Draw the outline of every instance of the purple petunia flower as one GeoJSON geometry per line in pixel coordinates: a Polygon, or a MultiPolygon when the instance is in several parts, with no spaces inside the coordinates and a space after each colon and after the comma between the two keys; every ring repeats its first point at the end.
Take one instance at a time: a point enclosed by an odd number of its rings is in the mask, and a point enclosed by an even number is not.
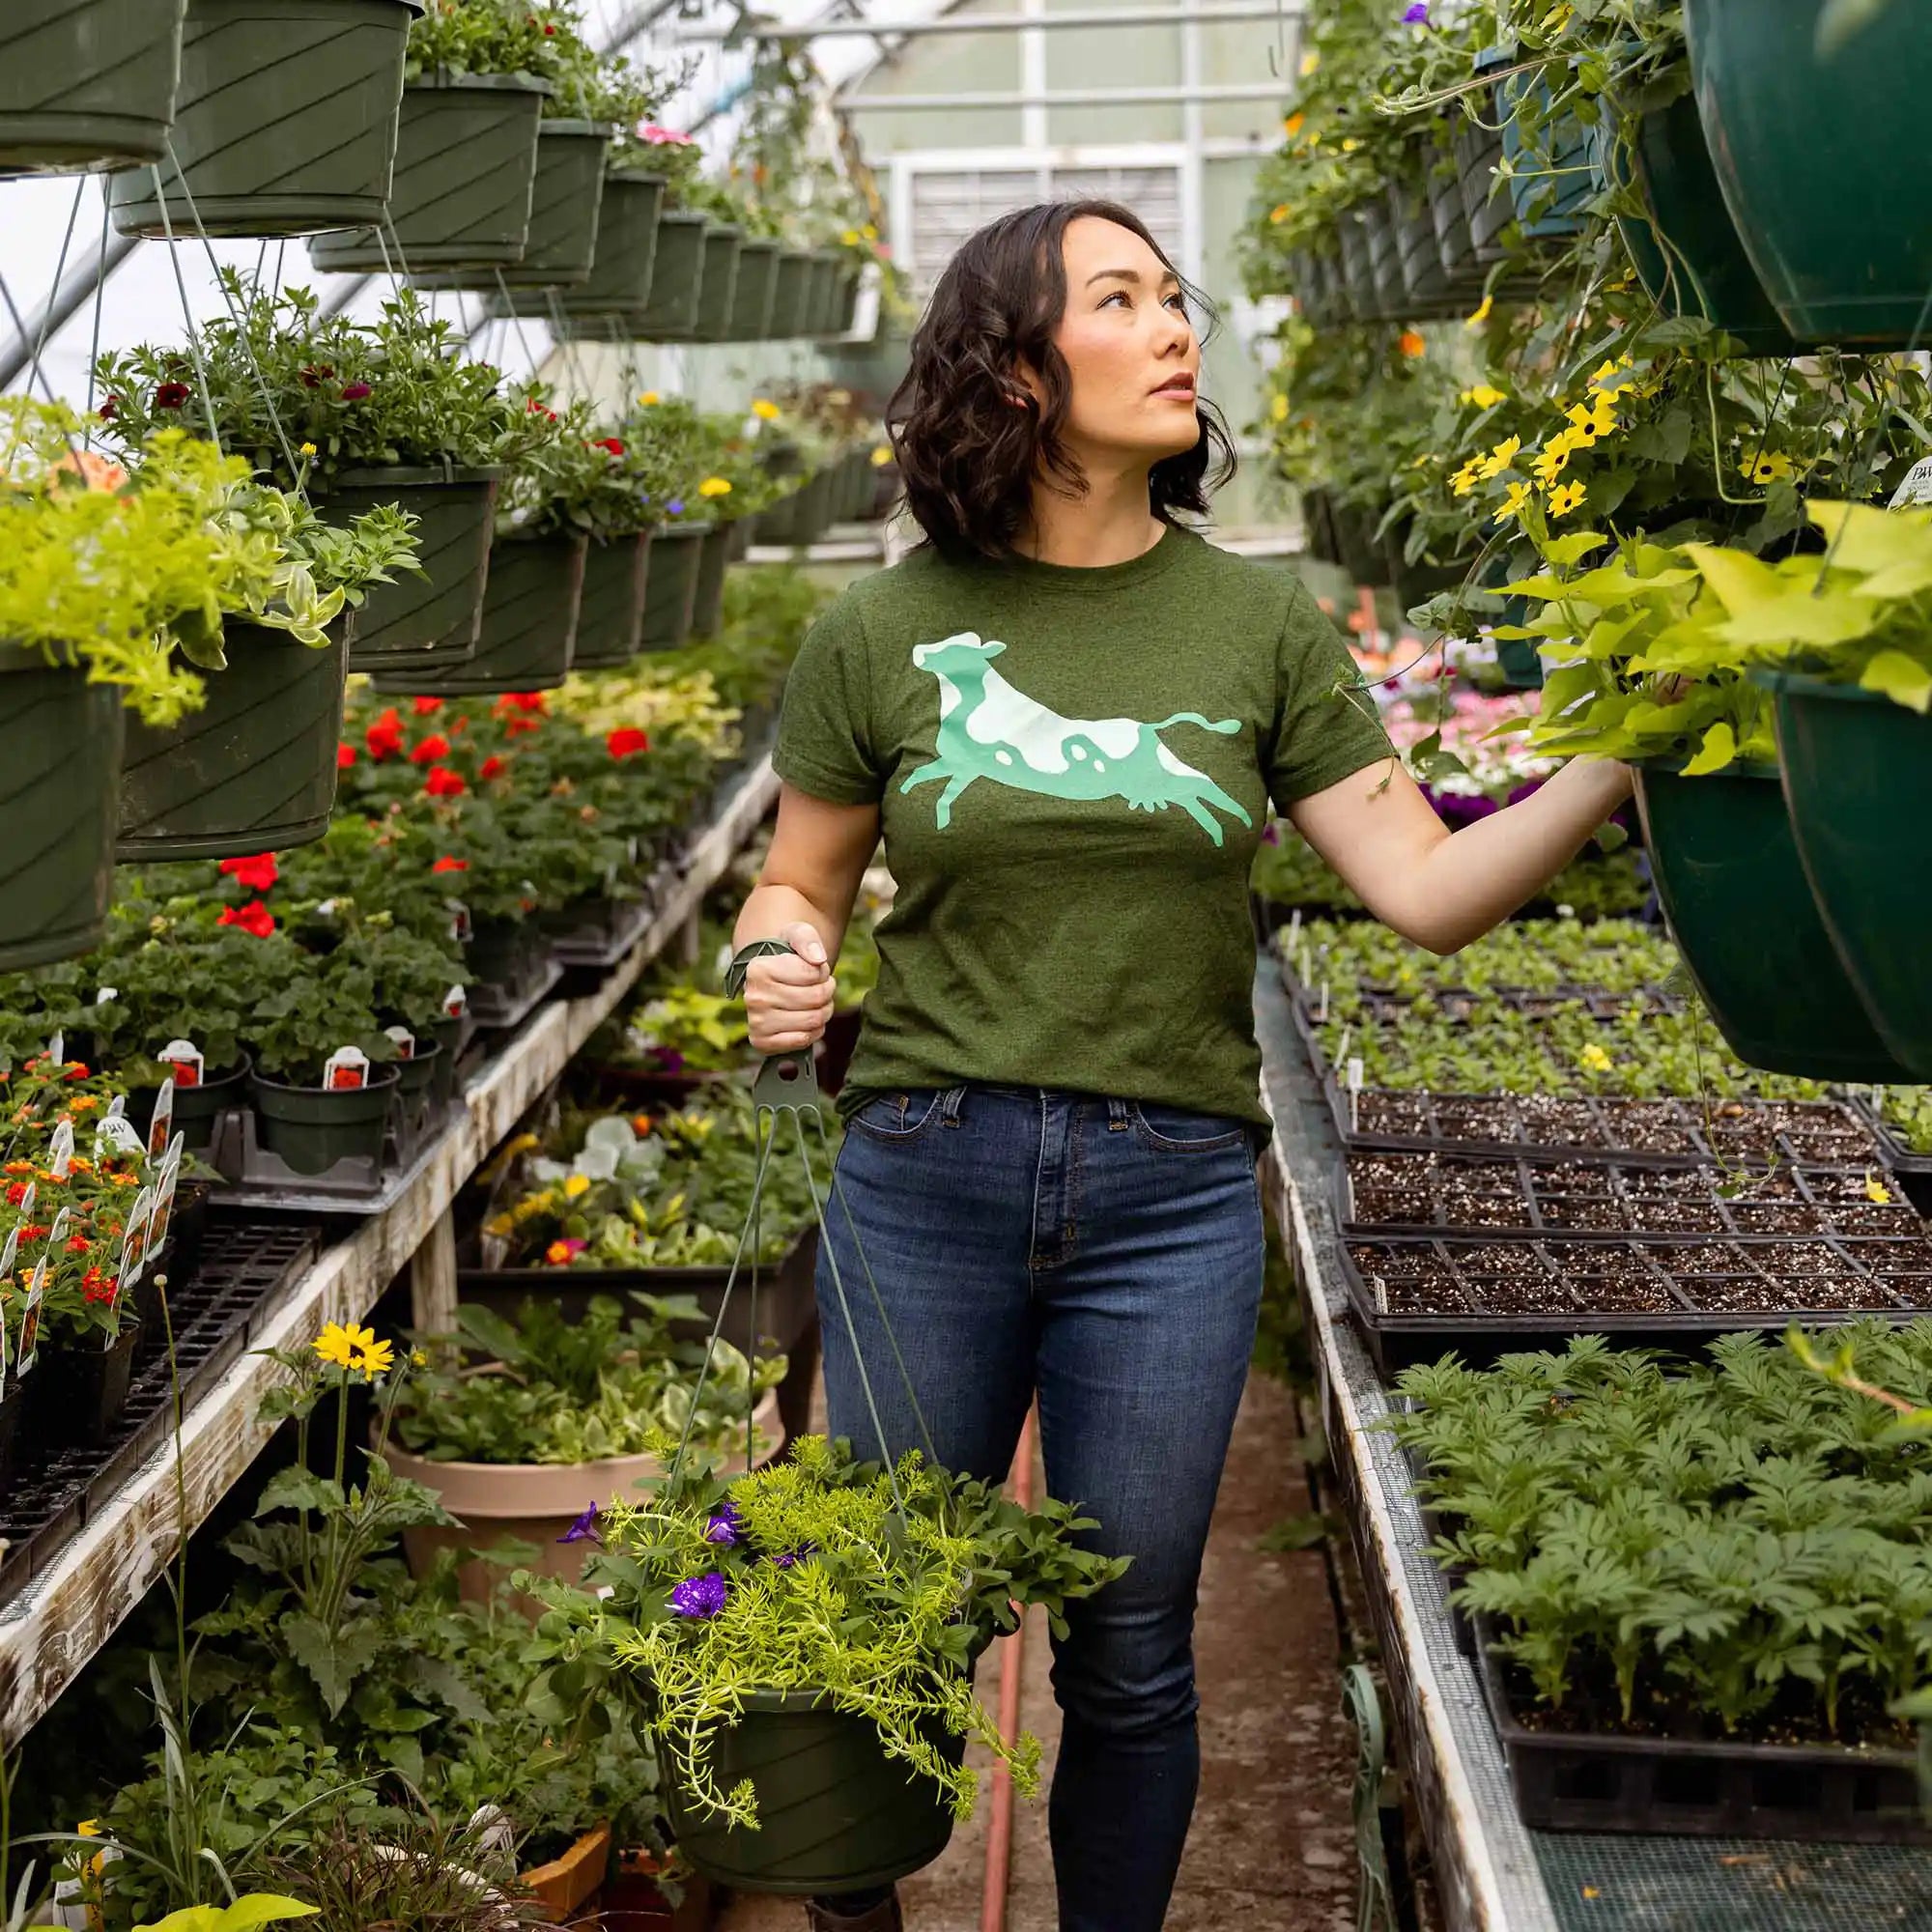
{"type": "Polygon", "coordinates": [[[704,1535],[708,1544],[724,1547],[735,1545],[740,1539],[742,1525],[734,1506],[727,1500],[709,1518],[704,1535]]]}
{"type": "Polygon", "coordinates": [[[341,397],[346,401],[357,401],[365,399],[373,393],[371,384],[360,382],[352,382],[344,386],[341,397]]]}
{"type": "Polygon", "coordinates": [[[572,1524],[562,1537],[555,1540],[560,1544],[572,1544],[586,1540],[601,1542],[601,1535],[598,1528],[599,1507],[594,1501],[572,1524]]]}
{"type": "Polygon", "coordinates": [[[1430,16],[1429,0],[1414,0],[1402,16],[1404,23],[1418,24],[1428,24],[1430,16]]]}
{"type": "Polygon", "coordinates": [[[685,506],[682,498],[673,498],[667,503],[666,508],[668,514],[674,517],[682,514],[685,506]]]}
{"type": "Polygon", "coordinates": [[[702,1619],[716,1616],[724,1608],[729,1589],[722,1573],[713,1572],[701,1577],[688,1578],[675,1587],[670,1598],[670,1608],[680,1616],[702,1619]]]}
{"type": "Polygon", "coordinates": [[[794,1566],[798,1559],[796,1554],[792,1552],[782,1552],[771,1556],[769,1560],[773,1566],[783,1570],[787,1570],[794,1566]]]}
{"type": "Polygon", "coordinates": [[[1264,828],[1262,836],[1262,842],[1271,846],[1278,846],[1280,842],[1280,833],[1278,824],[1272,821],[1264,828]]]}
{"type": "Polygon", "coordinates": [[[675,1075],[682,1072],[685,1063],[683,1054],[678,1049],[657,1046],[653,1050],[658,1071],[668,1075],[675,1075]]]}

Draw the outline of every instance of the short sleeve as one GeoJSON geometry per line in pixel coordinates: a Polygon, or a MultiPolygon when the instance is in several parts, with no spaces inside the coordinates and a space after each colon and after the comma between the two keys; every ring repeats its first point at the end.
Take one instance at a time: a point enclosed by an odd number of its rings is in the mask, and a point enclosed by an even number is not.
{"type": "Polygon", "coordinates": [[[1393,748],[1378,715],[1372,694],[1362,689],[1360,671],[1342,639],[1304,585],[1296,582],[1279,640],[1276,678],[1278,709],[1267,775],[1268,792],[1279,810],[1321,791],[1368,767],[1394,757],[1393,748]]]}
{"type": "Polygon", "coordinates": [[[840,599],[810,627],[786,681],[773,767],[779,776],[804,792],[835,804],[859,805],[878,802],[884,791],[882,766],[871,739],[868,670],[863,627],[848,599],[840,599]]]}

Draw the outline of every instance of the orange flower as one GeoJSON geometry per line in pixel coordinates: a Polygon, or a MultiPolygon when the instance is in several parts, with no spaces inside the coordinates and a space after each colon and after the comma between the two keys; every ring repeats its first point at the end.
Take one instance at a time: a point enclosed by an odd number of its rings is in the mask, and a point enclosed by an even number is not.
{"type": "Polygon", "coordinates": [[[1410,359],[1420,359],[1426,353],[1427,345],[1421,334],[1413,329],[1404,330],[1400,337],[1398,345],[1404,356],[1410,359]]]}

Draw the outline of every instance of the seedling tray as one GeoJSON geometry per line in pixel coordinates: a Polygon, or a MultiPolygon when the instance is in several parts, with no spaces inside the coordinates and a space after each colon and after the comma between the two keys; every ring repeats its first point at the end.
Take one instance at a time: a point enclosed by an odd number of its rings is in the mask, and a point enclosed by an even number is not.
{"type": "MultiPolygon", "coordinates": [[[[1513,988],[1485,991],[1447,987],[1427,995],[1442,1019],[1460,1024],[1483,1006],[1498,1007],[1529,1018],[1544,1018],[1563,1009],[1581,1008],[1593,1018],[1607,1021],[1633,1014],[1647,1016],[1683,1013],[1686,1004],[1680,996],[1647,990],[1619,993],[1577,987],[1548,991],[1513,988]]],[[[1354,1010],[1371,1023],[1397,1026],[1411,1018],[1420,997],[1367,987],[1350,992],[1354,1010]]],[[[1304,1028],[1319,1024],[1321,990],[1297,985],[1293,990],[1304,1028]]]]}
{"type": "Polygon", "coordinates": [[[1932,1218],[1932,1156],[1910,1150],[1882,1113],[1855,1092],[1847,1094],[1847,1100],[1856,1116],[1866,1125],[1881,1149],[1886,1164],[1897,1178],[1904,1192],[1920,1213],[1932,1218]]]}
{"type": "Polygon", "coordinates": [[[517,981],[509,983],[480,982],[469,988],[469,1009],[477,1028],[499,1032],[510,1031],[522,1026],[563,979],[564,966],[546,950],[517,981]]]}
{"type": "Polygon", "coordinates": [[[586,991],[604,975],[620,963],[642,938],[662,901],[663,881],[655,874],[638,899],[603,902],[595,914],[571,930],[552,937],[551,951],[554,960],[566,970],[573,983],[582,982],[586,991]]]}
{"type": "MultiPolygon", "coordinates": [[[[47,1568],[87,1522],[101,1512],[133,1473],[171,1440],[174,1417],[172,1371],[165,1348],[138,1369],[116,1429],[99,1447],[67,1450],[38,1463],[32,1443],[19,1444],[21,1474],[0,1500],[0,1605],[8,1603],[47,1568]]],[[[277,1222],[216,1219],[206,1230],[199,1267],[189,1278],[170,1277],[168,1299],[185,1412],[249,1346],[264,1303],[313,1261],[318,1232],[312,1227],[277,1222]]]]}
{"type": "Polygon", "coordinates": [[[1741,1328],[1781,1332],[1795,1321],[1817,1326],[1869,1312],[1900,1317],[1932,1309],[1932,1239],[1629,1239],[1611,1236],[1378,1236],[1344,1239],[1339,1252],[1352,1310],[1382,1375],[1454,1351],[1470,1365],[1486,1365],[1508,1351],[1559,1349],[1577,1333],[1604,1334],[1614,1346],[1693,1350],[1741,1328]],[[1769,1284],[1774,1291],[1768,1307],[1752,1301],[1769,1284]]]}
{"type": "Polygon", "coordinates": [[[1900,1844],[1932,1844],[1932,1832],[1920,1807],[1917,1756],[1905,1751],[1811,1745],[1763,1745],[1531,1729],[1517,1717],[1503,1662],[1491,1651],[1496,1633],[1488,1618],[1475,1619],[1484,1695],[1505,1754],[1520,1814],[1532,1830],[1900,1844]]]}
{"type": "Polygon", "coordinates": [[[399,1135],[392,1123],[380,1161],[364,1155],[346,1156],[318,1174],[301,1173],[257,1144],[253,1112],[238,1111],[221,1117],[211,1156],[224,1178],[212,1197],[214,1206],[263,1212],[378,1214],[394,1204],[427,1166],[439,1142],[463,1111],[461,1096],[448,1104],[430,1107],[425,1126],[414,1134],[399,1135]]]}
{"type": "Polygon", "coordinates": [[[1609,1236],[1637,1239],[1684,1237],[1834,1236],[1847,1239],[1906,1238],[1925,1233],[1920,1217],[1893,1187],[1889,1205],[1869,1198],[1873,1170],[1852,1167],[1781,1167],[1754,1172],[1742,1193],[1726,1198],[1735,1169],[1624,1165],[1615,1161],[1356,1151],[1334,1173],[1335,1218],[1349,1236],[1430,1234],[1609,1236]]]}

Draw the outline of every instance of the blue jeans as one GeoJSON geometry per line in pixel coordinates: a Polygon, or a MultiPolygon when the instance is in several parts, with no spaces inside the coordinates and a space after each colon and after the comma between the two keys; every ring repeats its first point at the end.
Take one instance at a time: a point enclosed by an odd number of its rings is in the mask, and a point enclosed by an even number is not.
{"type": "MultiPolygon", "coordinates": [[[[1053,1686],[1065,1719],[1049,1810],[1062,1932],[1154,1932],[1163,1922],[1200,1776],[1192,1634],[1202,1552],[1254,1340],[1264,1247],[1253,1130],[1240,1122],[1162,1107],[1051,1092],[979,1086],[876,1096],[850,1121],[837,1174],[941,1463],[999,1482],[1009,1472],[1028,1407],[1037,1394],[1047,1490],[1098,1520],[1093,1546],[1134,1560],[1122,1579],[1067,1610],[1069,1635],[1055,1643],[1053,1686]]],[[[817,1275],[831,1426],[865,1455],[921,1446],[920,1431],[853,1248],[844,1210],[835,1199],[826,1218],[886,1441],[874,1431],[826,1255],[817,1275]]]]}

